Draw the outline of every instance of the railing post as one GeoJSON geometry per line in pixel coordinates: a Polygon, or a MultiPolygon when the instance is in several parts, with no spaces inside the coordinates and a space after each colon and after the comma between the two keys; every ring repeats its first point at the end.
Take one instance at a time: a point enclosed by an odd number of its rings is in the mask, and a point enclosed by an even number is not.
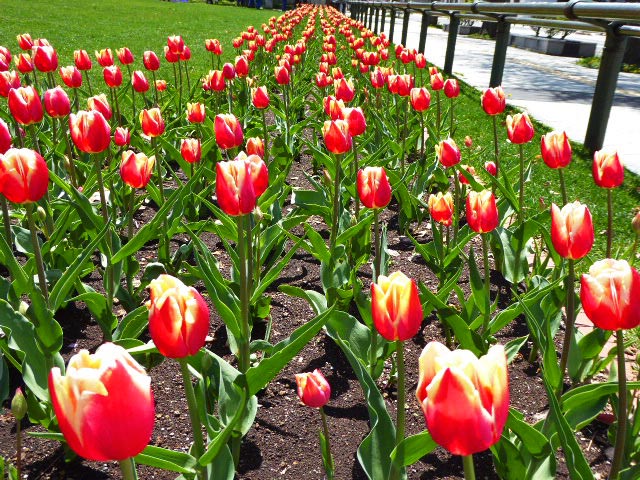
{"type": "Polygon", "coordinates": [[[374,7],[375,6],[371,5],[369,7],[369,14],[368,29],[371,30],[373,26],[374,12],[374,7]]]}
{"type": "Polygon", "coordinates": [[[500,17],[497,23],[495,47],[489,86],[492,87],[496,87],[502,84],[503,73],[506,59],[507,49],[510,39],[510,24],[500,17]]]}
{"type": "Polygon", "coordinates": [[[394,38],[393,40],[395,27],[396,13],[396,9],[393,7],[391,7],[390,22],[389,35],[389,39],[391,43],[394,43],[394,38]]]}
{"type": "Polygon", "coordinates": [[[386,8],[387,7],[381,7],[381,17],[380,32],[378,33],[384,33],[385,24],[386,8]]]}
{"type": "Polygon", "coordinates": [[[593,153],[593,152],[602,148],[613,101],[618,78],[623,59],[628,37],[617,34],[618,25],[614,22],[608,26],[596,84],[586,133],[584,142],[584,146],[593,153]]]}
{"type": "Polygon", "coordinates": [[[422,15],[421,26],[419,41],[418,51],[424,53],[426,44],[427,32],[430,20],[430,15],[427,11],[423,11],[422,15]]]}
{"type": "Polygon", "coordinates": [[[456,42],[459,28],[460,20],[459,15],[456,11],[450,14],[449,29],[446,53],[444,67],[444,72],[451,76],[452,73],[452,69],[455,51],[456,42]]]}
{"type": "Polygon", "coordinates": [[[373,32],[374,31],[377,35],[379,32],[378,28],[379,24],[379,17],[380,9],[379,7],[375,7],[375,19],[373,32]]]}
{"type": "Polygon", "coordinates": [[[402,45],[406,47],[407,40],[408,30],[410,15],[410,9],[405,7],[404,12],[403,21],[402,34],[401,41],[402,45]]]}
{"type": "Polygon", "coordinates": [[[357,8],[358,8],[356,4],[352,2],[351,4],[350,2],[350,18],[354,20],[357,18],[357,8]]]}

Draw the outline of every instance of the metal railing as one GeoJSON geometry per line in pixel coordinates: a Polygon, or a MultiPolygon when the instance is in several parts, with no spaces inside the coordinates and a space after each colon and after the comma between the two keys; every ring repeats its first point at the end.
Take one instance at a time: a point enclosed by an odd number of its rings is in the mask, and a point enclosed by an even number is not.
{"type": "Polygon", "coordinates": [[[351,18],[358,20],[378,34],[385,32],[386,16],[390,18],[386,34],[393,42],[397,15],[402,14],[402,24],[401,43],[406,45],[410,14],[416,12],[422,14],[418,51],[425,52],[428,27],[433,16],[449,16],[449,30],[443,71],[451,76],[459,27],[462,19],[496,22],[495,45],[489,87],[495,87],[502,83],[507,51],[510,39],[510,25],[515,24],[583,31],[597,31],[606,33],[606,37],[593,98],[584,144],[591,152],[602,148],[628,37],[640,37],[640,4],[622,3],[599,3],[588,1],[574,0],[564,3],[496,3],[482,2],[468,3],[424,2],[370,2],[355,0],[349,2],[351,18]]]}

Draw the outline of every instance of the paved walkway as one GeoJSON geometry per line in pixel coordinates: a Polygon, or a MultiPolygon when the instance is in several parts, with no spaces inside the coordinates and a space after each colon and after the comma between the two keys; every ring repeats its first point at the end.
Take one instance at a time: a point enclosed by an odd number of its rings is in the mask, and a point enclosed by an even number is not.
{"type": "MultiPolygon", "coordinates": [[[[508,102],[527,110],[531,116],[555,129],[565,130],[571,139],[583,142],[586,130],[598,71],[577,65],[576,59],[550,56],[515,48],[509,46],[502,85],[508,96],[508,102]]],[[[620,73],[618,84],[605,139],[605,147],[613,147],[617,149],[626,167],[635,173],[640,175],[640,74],[620,73]]],[[[478,89],[485,89],[489,84],[495,41],[458,36],[452,73],[478,89]]],[[[425,52],[428,60],[437,66],[443,67],[448,33],[438,28],[431,27],[428,31],[425,52]]],[[[421,14],[413,14],[410,18],[406,47],[418,48],[421,14]]],[[[573,34],[569,38],[579,37],[596,42],[600,53],[604,39],[603,34],[573,34]]],[[[402,16],[396,23],[393,40],[400,43],[402,28],[402,16]]],[[[528,34],[533,33],[528,27],[512,26],[512,32],[528,34]]],[[[388,33],[388,18],[384,29],[388,33]]],[[[441,17],[439,23],[448,21],[441,17]]]]}

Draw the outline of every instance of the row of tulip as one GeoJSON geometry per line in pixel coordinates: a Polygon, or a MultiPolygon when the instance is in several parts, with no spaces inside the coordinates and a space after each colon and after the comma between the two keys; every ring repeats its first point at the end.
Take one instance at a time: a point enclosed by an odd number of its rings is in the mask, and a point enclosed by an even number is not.
{"type": "MultiPolygon", "coordinates": [[[[462,458],[466,476],[473,478],[473,454],[491,448],[498,471],[520,469],[553,479],[558,432],[572,475],[590,475],[589,467],[571,432],[597,416],[591,406],[611,394],[614,383],[585,385],[563,392],[564,373],[583,383],[607,366],[596,359],[608,335],[574,337],[575,263],[590,253],[595,237],[588,206],[567,199],[563,169],[571,162],[571,148],[565,133],[553,132],[541,137],[541,158],[558,172],[564,205],[533,214],[524,199],[527,168],[524,148],[536,135],[526,113],[506,116],[508,143],[518,145],[518,163],[513,169],[504,154],[497,119],[506,109],[502,87],[483,91],[480,104],[493,123],[493,155],[479,168],[461,164],[462,153],[452,137],[460,137],[454,111],[461,84],[429,67],[422,54],[398,45],[392,58],[389,40],[329,8],[303,6],[263,25],[262,33],[250,26],[232,43],[238,54],[234,63],[221,64],[222,45],[214,39],[204,42],[214,68],[192,86],[188,63],[192,52],[179,36],[168,37],[164,58],[173,68],[173,82],[155,78],[162,64],[153,51],[143,53],[143,67],[153,75],[154,100],[144,96],[151,87],[128,49],[118,49],[117,58],[131,72],[130,92],[109,48],[96,53],[109,94],[94,94],[90,81],[91,59],[85,50],[77,50],[73,66],[60,68],[60,77],[74,99],[56,82],[57,54],[47,41],[20,35],[14,63],[24,78],[10,70],[11,53],[0,47],[0,95],[7,98],[7,109],[0,113],[0,170],[4,231],[0,247],[12,287],[0,302],[3,355],[24,377],[31,419],[60,432],[73,451],[90,460],[119,460],[125,478],[135,478],[134,460],[200,478],[232,478],[239,459],[241,441],[256,416],[256,396],[323,326],[349,359],[376,419],[370,428],[379,445],[364,440],[357,453],[368,478],[404,478],[405,467],[438,444],[462,458]],[[322,263],[322,293],[281,286],[282,291],[308,300],[318,316],[275,346],[265,337],[256,361],[253,323],[270,317],[268,289],[300,247],[322,263]],[[153,430],[153,397],[148,376],[137,361],[152,362],[156,352],[180,363],[193,431],[193,444],[188,455],[147,446],[153,430]],[[531,427],[509,411],[508,362],[528,339],[494,346],[496,333],[521,314],[526,318],[534,348],[541,352],[543,377],[550,401],[549,419],[531,427]],[[407,233],[429,213],[433,238],[425,245],[410,237],[440,284],[435,293],[399,272],[389,273],[385,228],[379,218],[394,196],[402,230],[407,233]],[[417,397],[429,432],[405,439],[406,378],[403,343],[415,337],[428,313],[434,313],[443,325],[447,346],[430,342],[420,356],[417,397]],[[94,353],[81,352],[64,365],[60,355],[62,331],[53,314],[70,301],[85,301],[108,341],[94,353]],[[189,283],[203,281],[211,302],[225,323],[236,368],[203,347],[211,326],[208,302],[189,283]],[[375,383],[392,355],[397,369],[397,419],[393,424],[375,383]],[[513,305],[499,313],[491,299],[489,251],[497,268],[512,285],[513,305]],[[286,181],[293,161],[303,151],[312,154],[314,166],[313,191],[292,187],[286,181]],[[227,279],[200,238],[202,232],[214,233],[223,243],[233,268],[227,279]],[[148,196],[158,207],[154,218],[135,233],[135,208],[148,196]],[[158,260],[141,272],[134,253],[151,241],[158,240],[158,260]],[[567,321],[560,367],[553,344],[564,304],[567,321]],[[328,244],[305,222],[312,214],[320,216],[330,231],[328,244]],[[104,295],[81,281],[93,269],[102,272],[104,295]],[[370,262],[374,274],[369,297],[357,270],[370,262]],[[470,296],[455,287],[466,262],[471,275],[470,296]],[[190,236],[188,247],[171,252],[171,238],[180,233],[190,236]],[[475,262],[475,236],[482,243],[483,279],[475,262]],[[118,320],[112,311],[117,297],[128,312],[118,320]],[[27,244],[19,233],[25,217],[32,242],[27,244]],[[17,261],[13,249],[34,258],[24,265],[17,261]],[[464,307],[458,311],[449,306],[453,294],[464,307]],[[31,307],[20,305],[21,294],[31,295],[31,307]],[[578,394],[591,398],[587,405],[575,405],[578,394]],[[90,259],[96,248],[103,258],[97,266],[90,259]],[[89,200],[94,191],[100,199],[97,212],[89,200]],[[360,319],[347,314],[352,303],[358,307],[360,319]],[[515,446],[512,450],[494,448],[499,441],[515,446]],[[137,115],[136,94],[142,94],[143,107],[137,115]],[[536,250],[533,266],[527,260],[527,250],[536,250]],[[147,328],[153,342],[138,339],[147,328]],[[87,96],[87,110],[80,110],[80,98],[87,96]],[[304,138],[304,129],[313,129],[315,138],[304,138]],[[27,280],[36,273],[39,289],[27,280]],[[285,201],[295,207],[285,214],[285,201]],[[147,286],[151,299],[143,305],[147,286]]],[[[581,279],[580,299],[585,312],[599,328],[617,331],[619,362],[623,362],[623,330],[640,324],[640,278],[626,260],[596,261],[581,279]]],[[[321,411],[324,466],[328,479],[335,476],[324,407],[331,391],[320,371],[296,377],[301,401],[321,411]]],[[[619,374],[615,455],[611,475],[615,478],[635,454],[627,439],[627,385],[619,374]]],[[[607,190],[611,217],[614,188],[623,184],[623,167],[615,152],[596,152],[593,165],[594,182],[607,190]]],[[[612,256],[610,219],[607,256],[612,256]]]]}

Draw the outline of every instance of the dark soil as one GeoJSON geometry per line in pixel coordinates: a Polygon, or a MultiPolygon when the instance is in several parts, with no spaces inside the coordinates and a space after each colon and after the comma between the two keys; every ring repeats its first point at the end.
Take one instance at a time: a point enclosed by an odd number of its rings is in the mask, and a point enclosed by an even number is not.
{"type": "MultiPolygon", "coordinates": [[[[356,457],[356,449],[369,430],[368,415],[361,388],[341,350],[322,332],[311,341],[258,397],[259,407],[255,424],[243,441],[238,478],[248,480],[324,478],[317,434],[321,426],[319,413],[301,404],[296,395],[294,374],[320,368],[333,388],[331,399],[325,410],[328,416],[337,479],[366,479],[356,457]]],[[[191,431],[180,371],[177,362],[169,360],[150,370],[156,403],[156,424],[151,444],[185,452],[191,442],[191,431]]],[[[24,448],[24,479],[102,479],[121,478],[117,464],[89,462],[78,458],[66,463],[64,448],[57,442],[32,437],[28,433],[43,430],[25,423],[24,448]]],[[[511,406],[524,413],[526,420],[532,422],[543,418],[548,407],[544,388],[536,366],[528,363],[526,350],[509,367],[511,406]]],[[[414,394],[417,385],[418,357],[424,346],[431,340],[444,341],[444,334],[435,317],[429,315],[417,337],[405,343],[407,370],[407,435],[425,430],[424,418],[414,394]]],[[[101,341],[101,333],[84,305],[79,303],[64,310],[58,318],[65,332],[63,356],[67,359],[81,349],[95,350],[101,341]]],[[[416,281],[423,281],[433,289],[436,285],[435,277],[414,253],[410,239],[397,235],[397,213],[392,205],[383,216],[389,225],[389,248],[395,252],[390,271],[401,270],[416,281]]],[[[268,292],[272,299],[272,343],[279,341],[313,317],[313,312],[303,300],[286,296],[274,285],[268,292]]],[[[439,448],[408,469],[409,479],[451,479],[463,477],[461,461],[439,448]]],[[[281,283],[321,291],[319,265],[313,257],[301,251],[296,254],[281,276],[281,283]]],[[[576,435],[594,471],[603,474],[609,470],[609,461],[604,452],[608,445],[605,425],[594,423],[576,435]]],[[[15,423],[9,411],[5,409],[0,418],[0,455],[11,462],[15,462],[15,423]]],[[[206,347],[233,363],[226,342],[226,330],[213,307],[210,333],[213,339],[206,347]]],[[[497,479],[489,451],[474,456],[479,479],[497,479]]],[[[396,393],[386,371],[378,385],[386,399],[391,416],[395,419],[396,393]]],[[[501,343],[528,334],[523,321],[517,320],[499,333],[501,343]]],[[[144,479],[174,479],[178,474],[139,465],[139,478],[144,479]]],[[[204,235],[203,239],[220,260],[226,275],[228,270],[223,247],[213,235],[204,235]]],[[[290,176],[298,187],[306,182],[302,167],[311,164],[304,159],[294,165],[290,176]]],[[[154,259],[155,245],[137,253],[142,264],[154,259]]],[[[493,294],[500,287],[502,296],[506,290],[499,274],[492,272],[493,294]]],[[[136,215],[141,225],[155,214],[152,205],[136,215]]],[[[96,273],[85,282],[101,290],[101,277],[96,273]]],[[[558,453],[560,468],[559,478],[568,478],[562,454],[558,453]]],[[[460,282],[463,289],[468,291],[468,276],[464,272],[460,282]]],[[[430,236],[429,231],[417,231],[413,233],[426,241],[430,236]]],[[[370,271],[362,271],[363,282],[370,282],[370,271]]],[[[195,285],[205,294],[203,285],[195,285]]]]}

